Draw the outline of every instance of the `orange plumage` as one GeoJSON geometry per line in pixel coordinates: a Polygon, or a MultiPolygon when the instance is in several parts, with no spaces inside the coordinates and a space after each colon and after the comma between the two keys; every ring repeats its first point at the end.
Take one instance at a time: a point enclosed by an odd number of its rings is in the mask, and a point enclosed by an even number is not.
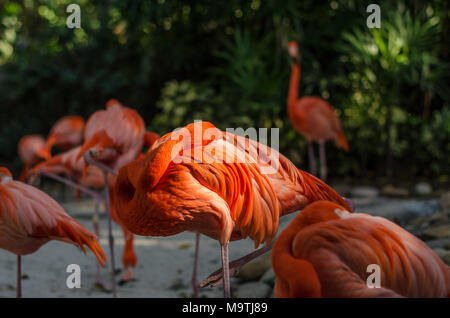
{"type": "Polygon", "coordinates": [[[145,127],[144,119],[133,109],[116,104],[112,104],[105,110],[100,110],[91,115],[91,116],[86,124],[84,136],[85,141],[77,156],[81,157],[87,150],[91,150],[95,152],[94,159],[102,162],[114,169],[119,168],[137,157],[141,151],[144,143],[145,127]]]}
{"type": "Polygon", "coordinates": [[[305,208],[278,237],[272,250],[272,263],[276,276],[275,297],[450,297],[450,269],[425,243],[395,224],[383,218],[361,213],[350,213],[341,206],[330,202],[318,201],[305,208]],[[368,288],[366,281],[369,275],[366,268],[372,263],[380,266],[381,288],[368,288]]]}
{"type": "Polygon", "coordinates": [[[21,182],[12,180],[11,174],[5,167],[0,167],[0,248],[5,249],[17,255],[24,255],[32,253],[39,249],[41,246],[51,240],[57,240],[76,245],[85,252],[84,244],[95,254],[99,262],[103,265],[106,260],[105,254],[97,241],[96,236],[74,219],[67,214],[59,204],[46,194],[36,188],[21,182]]]}
{"type": "Polygon", "coordinates": [[[278,218],[283,215],[300,209],[313,201],[321,199],[332,200],[346,206],[346,202],[332,189],[320,180],[298,169],[287,159],[279,153],[255,141],[229,133],[223,132],[206,122],[200,122],[186,126],[184,132],[189,132],[191,136],[179,141],[180,132],[170,133],[159,139],[148,152],[145,160],[136,160],[121,168],[115,187],[115,197],[118,216],[129,230],[138,235],[167,236],[186,231],[194,231],[211,237],[224,244],[231,240],[249,237],[254,240],[256,246],[263,242],[270,242],[276,234],[278,227],[278,218]],[[263,173],[264,168],[258,157],[258,152],[271,150],[270,156],[278,170],[263,173]],[[186,159],[187,162],[175,163],[174,156],[179,160],[186,159]],[[224,162],[214,161],[220,157],[225,158],[224,162]],[[194,133],[197,129],[201,131],[199,135],[194,133]],[[207,132],[213,134],[212,138],[207,136],[207,132]]]}

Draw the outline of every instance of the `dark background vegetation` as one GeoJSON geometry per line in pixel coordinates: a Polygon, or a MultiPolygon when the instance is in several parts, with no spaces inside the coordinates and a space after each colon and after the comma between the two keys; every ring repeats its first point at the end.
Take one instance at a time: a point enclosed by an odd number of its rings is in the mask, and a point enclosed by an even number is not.
{"type": "Polygon", "coordinates": [[[337,110],[350,145],[350,151],[345,153],[329,143],[327,147],[330,175],[335,178],[370,179],[379,176],[391,175],[396,178],[425,178],[446,183],[449,179],[450,168],[449,13],[448,0],[422,1],[381,1],[382,29],[367,29],[366,24],[366,6],[373,1],[255,0],[246,1],[168,0],[147,1],[127,0],[78,1],[74,0],[30,0],[16,1],[0,0],[0,163],[16,170],[21,166],[17,154],[17,142],[22,135],[34,133],[47,134],[52,124],[63,115],[80,114],[86,118],[113,97],[138,110],[145,120],[149,130],[162,134],[197,119],[212,121],[217,127],[279,127],[281,140],[280,150],[302,169],[307,168],[305,139],[293,130],[285,111],[291,62],[286,54],[286,43],[291,40],[298,41],[302,58],[302,73],[300,95],[318,95],[329,101],[337,110]],[[66,8],[69,3],[78,3],[81,7],[81,29],[70,30],[66,26],[66,8]]]}

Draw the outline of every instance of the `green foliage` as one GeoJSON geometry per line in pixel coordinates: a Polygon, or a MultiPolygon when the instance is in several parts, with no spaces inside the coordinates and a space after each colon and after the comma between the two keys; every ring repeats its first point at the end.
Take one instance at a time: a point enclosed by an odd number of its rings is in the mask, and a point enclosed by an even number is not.
{"type": "Polygon", "coordinates": [[[342,152],[331,144],[326,147],[330,173],[334,176],[368,176],[384,174],[386,162],[386,142],[389,134],[395,173],[399,175],[441,176],[450,173],[448,157],[450,142],[449,68],[448,57],[449,6],[447,1],[435,0],[425,3],[402,0],[398,2],[382,1],[382,29],[367,29],[366,24],[366,4],[356,0],[328,1],[324,2],[288,0],[283,1],[237,0],[214,2],[203,0],[172,1],[108,0],[97,1],[79,0],[82,13],[82,29],[72,30],[65,27],[66,7],[72,0],[55,0],[0,1],[0,150],[0,164],[18,168],[20,164],[16,155],[16,145],[21,136],[32,133],[47,134],[52,124],[60,117],[67,114],[78,114],[87,117],[113,97],[138,110],[143,116],[149,129],[163,134],[197,119],[208,120],[220,128],[235,127],[280,127],[280,151],[302,167],[306,167],[305,139],[293,129],[285,112],[291,62],[286,54],[286,43],[291,40],[298,41],[302,58],[302,74],[299,96],[314,95],[326,99],[334,106],[339,115],[350,145],[350,153],[342,152]]]}

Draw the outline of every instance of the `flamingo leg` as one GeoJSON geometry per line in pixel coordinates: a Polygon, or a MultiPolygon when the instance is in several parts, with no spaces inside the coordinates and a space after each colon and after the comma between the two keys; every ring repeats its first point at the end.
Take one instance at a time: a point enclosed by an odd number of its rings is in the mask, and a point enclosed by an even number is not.
{"type": "MultiPolygon", "coordinates": [[[[229,277],[231,277],[238,273],[239,269],[244,265],[256,258],[262,255],[271,250],[273,246],[273,241],[272,243],[261,248],[253,252],[233,261],[229,263],[229,277]]],[[[222,268],[210,274],[200,285],[200,289],[207,286],[217,286],[221,284],[223,279],[222,268]]]]}
{"type": "Polygon", "coordinates": [[[308,153],[309,157],[310,173],[315,176],[316,174],[316,163],[314,153],[313,143],[310,141],[308,141],[308,153]]]}
{"type": "Polygon", "coordinates": [[[325,142],[321,141],[323,142],[319,142],[319,146],[320,164],[320,178],[324,181],[326,180],[327,176],[326,153],[325,155],[325,142]]]}
{"type": "Polygon", "coordinates": [[[17,280],[16,293],[16,297],[18,298],[22,298],[22,293],[21,282],[22,278],[21,271],[21,255],[17,255],[17,280]]]}
{"type": "MultiPolygon", "coordinates": [[[[99,217],[99,207],[100,201],[96,200],[95,201],[95,209],[94,214],[92,219],[93,223],[94,230],[97,237],[100,237],[99,217]]],[[[95,284],[96,286],[103,287],[104,285],[101,278],[101,270],[100,265],[97,261],[96,264],[96,277],[95,284]]]]}
{"type": "Polygon", "coordinates": [[[224,298],[230,298],[231,294],[230,293],[230,285],[229,266],[228,247],[228,243],[224,244],[221,244],[222,263],[223,275],[222,274],[223,280],[223,284],[224,298]]]}
{"type": "Polygon", "coordinates": [[[199,294],[199,287],[197,278],[198,258],[199,252],[199,248],[200,234],[198,233],[196,233],[195,249],[194,256],[194,262],[192,278],[191,282],[193,290],[193,296],[194,298],[198,298],[199,294]]]}
{"type": "Polygon", "coordinates": [[[105,202],[107,214],[108,216],[108,235],[110,251],[111,263],[111,271],[112,291],[114,299],[117,295],[116,292],[115,271],[114,248],[114,238],[112,233],[111,210],[110,203],[109,190],[108,177],[108,173],[107,171],[103,171],[104,177],[106,196],[105,202]]]}

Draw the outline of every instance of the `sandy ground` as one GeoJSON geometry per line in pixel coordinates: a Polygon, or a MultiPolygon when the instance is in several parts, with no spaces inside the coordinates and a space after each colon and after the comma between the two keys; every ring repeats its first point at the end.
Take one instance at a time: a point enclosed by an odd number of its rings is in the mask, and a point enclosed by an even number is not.
{"type": "MultiPolygon", "coordinates": [[[[182,233],[176,236],[160,238],[136,236],[135,241],[135,246],[138,262],[135,272],[135,280],[117,288],[118,297],[192,297],[192,289],[190,283],[192,275],[195,240],[195,233],[182,233]]],[[[22,282],[23,297],[111,297],[111,294],[94,288],[96,265],[96,257],[89,251],[86,257],[79,248],[62,242],[51,241],[35,253],[22,257],[22,273],[25,278],[22,282]],[[66,281],[69,275],[66,271],[68,264],[78,264],[81,269],[81,288],[69,289],[66,285],[66,281]]],[[[199,282],[220,267],[220,246],[217,241],[201,235],[200,246],[200,258],[198,270],[198,276],[199,282]]],[[[0,249],[0,297],[15,297],[16,275],[16,255],[0,249]]],[[[74,217],[89,229],[93,230],[91,217],[94,205],[90,200],[80,203],[63,204],[67,212],[74,217]]],[[[253,251],[254,246],[250,239],[230,243],[230,260],[235,259],[253,251]]],[[[116,268],[122,268],[121,259],[124,242],[120,227],[113,225],[113,232],[115,239],[115,252],[116,268]]],[[[109,259],[109,253],[107,237],[107,220],[102,212],[101,223],[101,236],[100,243],[109,259]]],[[[200,290],[200,297],[222,297],[222,287],[208,288],[200,290]]],[[[110,286],[109,262],[101,272],[103,280],[106,286],[110,286]]],[[[280,228],[284,228],[295,215],[290,215],[282,219],[280,228]]],[[[120,272],[116,280],[120,280],[120,272]]]]}

